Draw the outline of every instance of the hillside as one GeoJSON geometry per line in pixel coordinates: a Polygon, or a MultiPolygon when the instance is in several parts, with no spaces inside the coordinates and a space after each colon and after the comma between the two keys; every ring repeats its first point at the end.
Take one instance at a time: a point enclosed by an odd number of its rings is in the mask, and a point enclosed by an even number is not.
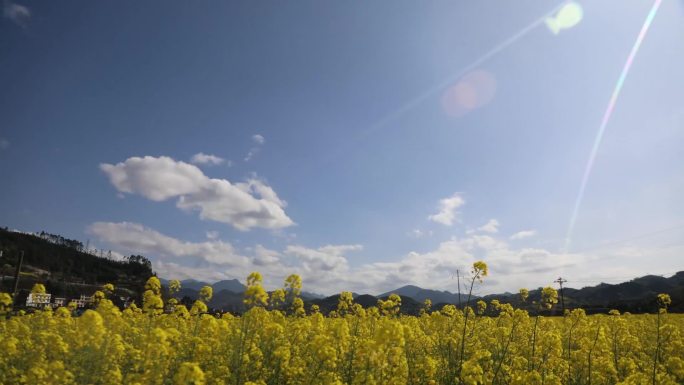
{"type": "Polygon", "coordinates": [[[30,234],[5,230],[0,228],[0,249],[3,253],[0,257],[0,291],[11,292],[17,261],[20,251],[24,251],[24,255],[19,287],[25,293],[37,282],[44,283],[48,291],[55,296],[72,297],[82,294],[91,294],[103,284],[109,282],[114,283],[119,294],[136,298],[140,295],[146,279],[153,274],[149,260],[141,256],[131,256],[122,261],[118,261],[99,256],[86,251],[82,243],[49,233],[30,234]]]}
{"type": "MultiPolygon", "coordinates": [[[[379,295],[379,297],[386,297],[393,293],[403,296],[410,297],[413,299],[422,303],[427,299],[429,299],[435,304],[441,303],[454,304],[458,304],[458,294],[447,291],[442,291],[425,289],[412,285],[407,285],[379,295]]],[[[462,301],[465,301],[465,296],[462,295],[462,301]]]]}
{"type": "MultiPolygon", "coordinates": [[[[668,293],[672,299],[672,303],[669,308],[669,312],[684,312],[684,270],[668,278],[657,276],[647,276],[636,278],[630,281],[617,284],[610,284],[602,283],[598,285],[585,287],[580,289],[570,288],[564,288],[565,308],[583,308],[589,313],[604,313],[611,309],[616,309],[622,312],[642,313],[655,311],[655,297],[660,293],[668,293]]],[[[530,296],[526,304],[521,304],[517,295],[504,295],[498,294],[484,296],[486,302],[496,298],[503,303],[511,303],[518,307],[526,308],[532,312],[536,310],[533,303],[540,300],[540,289],[530,290],[530,296]]],[[[559,313],[561,303],[555,309],[559,313]]]]}
{"type": "MultiPolygon", "coordinates": [[[[328,314],[329,312],[337,309],[337,305],[339,301],[340,295],[338,294],[328,297],[307,301],[310,304],[315,304],[319,306],[320,310],[323,314],[328,314]]],[[[400,295],[401,299],[401,305],[400,310],[402,314],[413,315],[417,315],[420,309],[421,303],[410,297],[400,295]]],[[[359,295],[354,298],[354,303],[358,303],[364,308],[368,308],[377,305],[379,299],[386,300],[388,296],[378,297],[366,294],[359,295]]]]}

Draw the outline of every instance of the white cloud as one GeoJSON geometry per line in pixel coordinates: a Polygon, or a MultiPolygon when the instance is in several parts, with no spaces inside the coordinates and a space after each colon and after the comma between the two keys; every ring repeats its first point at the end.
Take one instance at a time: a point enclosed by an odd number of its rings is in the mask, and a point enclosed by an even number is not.
{"type": "Polygon", "coordinates": [[[111,182],[120,192],[141,195],[153,201],[163,201],[173,197],[189,194],[196,194],[202,191],[204,185],[208,184],[210,180],[200,169],[193,165],[183,162],[179,162],[164,156],[157,158],[149,156],[143,157],[132,157],[121,163],[115,165],[109,164],[101,164],[99,168],[107,174],[111,182]]]}
{"type": "Polygon", "coordinates": [[[478,228],[479,231],[482,231],[490,233],[496,233],[498,232],[498,228],[501,224],[495,219],[490,219],[486,224],[478,228]]]}
{"type": "Polygon", "coordinates": [[[561,253],[539,248],[514,248],[504,239],[489,235],[474,235],[461,238],[455,237],[441,242],[432,250],[425,252],[411,252],[389,261],[368,263],[352,266],[346,255],[363,250],[361,245],[330,245],[314,248],[301,245],[289,245],[281,252],[258,245],[246,248],[247,256],[242,256],[232,245],[216,240],[201,242],[185,242],[134,223],[117,223],[97,222],[88,227],[90,232],[119,252],[142,253],[152,259],[154,269],[164,278],[193,278],[210,282],[222,279],[244,279],[251,271],[260,271],[264,277],[266,288],[270,290],[281,286],[284,278],[291,273],[297,273],[302,277],[305,290],[331,294],[346,290],[362,293],[379,294],[407,284],[414,284],[427,289],[458,291],[454,274],[457,270],[463,275],[467,275],[474,261],[483,260],[488,264],[490,273],[477,288],[478,294],[498,293],[508,291],[514,292],[521,287],[534,288],[550,285],[558,275],[568,278],[571,288],[603,281],[620,282],[648,273],[674,272],[681,268],[680,258],[684,248],[681,244],[667,247],[639,247],[632,245],[627,247],[603,248],[598,252],[561,253]],[[658,271],[652,271],[651,259],[656,254],[659,259],[658,271]],[[610,271],[608,276],[595,275],[599,271],[610,271]]]}
{"type": "MultiPolygon", "coordinates": [[[[153,263],[153,267],[163,278],[176,279],[192,278],[211,282],[223,279],[236,279],[244,280],[251,271],[258,271],[262,273],[265,285],[270,289],[281,286],[285,277],[293,273],[299,273],[307,283],[307,288],[331,293],[330,286],[323,278],[340,280],[348,265],[343,253],[362,249],[360,245],[330,245],[312,249],[301,246],[291,246],[286,249],[287,258],[281,253],[258,244],[254,247],[245,248],[252,256],[243,256],[229,243],[218,240],[210,240],[203,242],[188,242],[177,239],[136,223],[124,222],[117,223],[107,222],[95,222],[88,227],[87,232],[93,235],[100,241],[121,252],[146,255],[153,263]]],[[[341,279],[336,287],[342,288],[345,281],[341,279]]]]}
{"type": "Polygon", "coordinates": [[[265,142],[265,137],[259,134],[256,134],[252,136],[252,141],[257,145],[250,148],[250,149],[247,154],[244,158],[244,162],[248,162],[254,158],[261,150],[262,149],[258,146],[262,146],[265,142]]]}
{"type": "Polygon", "coordinates": [[[511,236],[510,237],[511,240],[517,240],[532,237],[536,235],[538,231],[534,230],[525,230],[516,233],[511,236]]]}
{"type": "Polygon", "coordinates": [[[188,211],[198,211],[200,218],[229,224],[239,230],[248,230],[254,227],[276,229],[290,226],[295,223],[284,212],[285,202],[280,199],[272,188],[260,180],[251,179],[246,182],[234,184],[225,179],[209,178],[196,166],[164,156],[158,158],[146,156],[144,157],[132,157],[118,164],[101,164],[100,168],[108,175],[110,181],[119,192],[140,195],[154,201],[162,201],[172,198],[178,197],[176,207],[188,211]]]}
{"type": "Polygon", "coordinates": [[[239,255],[230,243],[215,240],[197,243],[181,241],[136,223],[124,222],[117,223],[107,222],[96,222],[89,226],[87,230],[91,234],[96,236],[102,241],[131,253],[153,254],[160,259],[192,259],[206,262],[206,263],[224,266],[244,266],[248,264],[248,258],[239,255]]]}
{"type": "Polygon", "coordinates": [[[280,262],[280,255],[277,251],[268,249],[259,244],[254,247],[254,257],[252,260],[253,264],[259,266],[265,266],[272,265],[276,264],[280,262]]]}
{"type": "Polygon", "coordinates": [[[439,212],[435,214],[429,216],[428,219],[434,222],[439,223],[446,226],[451,226],[454,222],[456,218],[457,209],[465,204],[465,200],[461,196],[459,193],[456,193],[450,197],[439,200],[439,212]]]}
{"type": "Polygon", "coordinates": [[[111,252],[111,259],[117,261],[125,261],[125,259],[126,257],[122,254],[118,252],[112,251],[111,252]]]}
{"type": "Polygon", "coordinates": [[[219,165],[225,163],[226,161],[225,159],[214,155],[206,154],[201,152],[192,156],[191,163],[195,164],[208,165],[219,165]]]}
{"type": "Polygon", "coordinates": [[[207,231],[206,234],[206,238],[212,240],[214,240],[218,238],[219,236],[219,232],[217,231],[207,231]]]}
{"type": "Polygon", "coordinates": [[[425,231],[418,229],[413,229],[413,230],[407,233],[407,235],[413,238],[419,239],[420,238],[428,237],[433,235],[433,230],[425,231]]]}
{"type": "Polygon", "coordinates": [[[3,150],[8,148],[10,144],[11,143],[7,140],[3,138],[0,138],[0,150],[3,150]]]}
{"type": "Polygon", "coordinates": [[[279,198],[273,189],[262,181],[254,177],[243,183],[237,183],[236,186],[242,190],[250,194],[257,195],[270,202],[274,202],[281,207],[286,207],[287,203],[279,198]]]}
{"type": "Polygon", "coordinates": [[[329,245],[321,247],[317,249],[313,249],[298,245],[288,245],[284,252],[287,255],[293,256],[300,260],[303,266],[306,271],[345,271],[348,267],[348,263],[343,254],[348,251],[355,251],[363,249],[361,245],[329,245]]]}
{"type": "MultiPolygon", "coordinates": [[[[224,271],[217,269],[213,266],[203,267],[194,267],[172,262],[167,262],[160,260],[156,260],[152,262],[152,268],[160,277],[170,279],[177,279],[181,280],[188,279],[193,279],[211,283],[222,280],[233,279],[236,277],[224,271]]],[[[239,278],[244,282],[244,278],[240,277],[239,278]]]]}
{"type": "Polygon", "coordinates": [[[12,21],[16,24],[22,27],[26,27],[27,24],[31,17],[31,13],[30,9],[25,6],[14,3],[8,0],[3,1],[3,16],[8,19],[12,21]]]}
{"type": "Polygon", "coordinates": [[[251,148],[248,153],[243,160],[246,162],[249,162],[255,156],[260,152],[260,149],[255,147],[253,148],[251,148]]]}
{"type": "Polygon", "coordinates": [[[256,134],[252,136],[253,143],[254,142],[260,145],[264,144],[265,140],[264,136],[263,136],[259,134],[256,134]]]}

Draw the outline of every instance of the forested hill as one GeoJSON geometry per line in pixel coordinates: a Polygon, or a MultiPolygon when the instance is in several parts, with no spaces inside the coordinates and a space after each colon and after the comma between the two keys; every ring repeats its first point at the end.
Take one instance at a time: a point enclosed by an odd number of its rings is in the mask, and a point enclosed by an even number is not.
{"type": "Polygon", "coordinates": [[[19,289],[29,289],[34,282],[45,283],[49,291],[59,295],[91,294],[89,286],[96,286],[111,282],[120,288],[128,291],[130,295],[137,296],[145,281],[152,273],[150,260],[138,255],[131,256],[122,261],[115,260],[105,257],[108,253],[89,250],[80,242],[44,232],[33,234],[11,231],[6,228],[0,230],[0,249],[3,253],[0,257],[0,291],[11,291],[12,279],[20,251],[24,251],[24,256],[19,289]]]}

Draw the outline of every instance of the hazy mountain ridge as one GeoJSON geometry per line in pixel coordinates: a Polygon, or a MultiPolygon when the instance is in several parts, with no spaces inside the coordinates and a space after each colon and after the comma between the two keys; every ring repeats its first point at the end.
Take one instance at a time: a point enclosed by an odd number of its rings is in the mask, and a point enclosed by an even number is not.
{"type": "MultiPolygon", "coordinates": [[[[441,291],[429,289],[424,289],[414,285],[407,285],[379,295],[378,297],[386,297],[393,293],[402,296],[409,297],[421,303],[428,299],[430,299],[434,304],[441,303],[457,304],[459,302],[458,293],[452,293],[448,291],[441,291]]],[[[461,301],[465,301],[465,297],[462,293],[461,297],[461,301]]]]}
{"type": "MultiPolygon", "coordinates": [[[[25,252],[20,289],[27,291],[34,282],[44,282],[49,290],[57,295],[79,295],[84,289],[93,290],[103,283],[112,282],[119,288],[136,297],[141,293],[143,283],[152,273],[149,262],[141,256],[135,261],[119,261],[101,257],[86,251],[82,243],[49,233],[35,234],[0,229],[0,249],[5,252],[0,258],[0,267],[5,276],[13,275],[17,257],[21,249],[25,252]]],[[[584,307],[589,312],[605,312],[609,309],[634,312],[654,312],[656,294],[667,292],[672,298],[671,312],[684,312],[684,270],[670,277],[647,275],[617,284],[602,284],[580,288],[564,288],[564,295],[566,308],[584,307]]],[[[459,304],[458,293],[421,288],[414,285],[406,285],[376,296],[365,294],[353,293],[356,302],[365,307],[377,305],[377,298],[384,298],[395,292],[403,298],[402,311],[413,312],[428,297],[433,303],[433,309],[439,309],[445,304],[459,304]]],[[[244,286],[238,279],[222,280],[212,284],[192,279],[181,280],[181,291],[175,295],[180,299],[186,297],[190,301],[196,299],[200,288],[207,285],[214,289],[214,296],[208,305],[213,308],[241,312],[244,286]]],[[[520,303],[518,295],[509,293],[486,295],[481,298],[488,302],[494,299],[534,312],[536,308],[534,302],[540,299],[540,289],[530,290],[530,297],[526,303],[520,303]]],[[[308,306],[315,303],[324,311],[336,308],[339,295],[327,296],[303,291],[302,296],[308,306]]],[[[2,290],[11,290],[11,279],[3,279],[2,290]]],[[[467,294],[461,293],[461,305],[465,303],[467,294]]],[[[169,280],[160,279],[167,287],[169,280]]],[[[471,302],[480,298],[472,297],[471,302]]],[[[560,302],[555,309],[560,310],[560,302]]]]}
{"type": "MultiPolygon", "coordinates": [[[[231,291],[237,293],[243,292],[246,288],[238,279],[224,280],[218,281],[212,284],[205,282],[192,279],[180,280],[181,288],[184,289],[190,289],[198,292],[202,287],[207,286],[211,286],[215,293],[224,290],[231,291]]],[[[161,283],[167,287],[170,280],[166,279],[160,278],[161,283]]]]}

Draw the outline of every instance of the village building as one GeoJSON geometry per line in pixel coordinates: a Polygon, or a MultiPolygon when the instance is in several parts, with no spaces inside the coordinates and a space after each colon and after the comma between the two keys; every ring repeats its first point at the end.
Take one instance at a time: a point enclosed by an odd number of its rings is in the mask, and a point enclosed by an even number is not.
{"type": "Polygon", "coordinates": [[[30,293],[27,298],[26,302],[26,306],[28,307],[41,308],[45,308],[50,306],[51,294],[45,293],[30,293]]]}

